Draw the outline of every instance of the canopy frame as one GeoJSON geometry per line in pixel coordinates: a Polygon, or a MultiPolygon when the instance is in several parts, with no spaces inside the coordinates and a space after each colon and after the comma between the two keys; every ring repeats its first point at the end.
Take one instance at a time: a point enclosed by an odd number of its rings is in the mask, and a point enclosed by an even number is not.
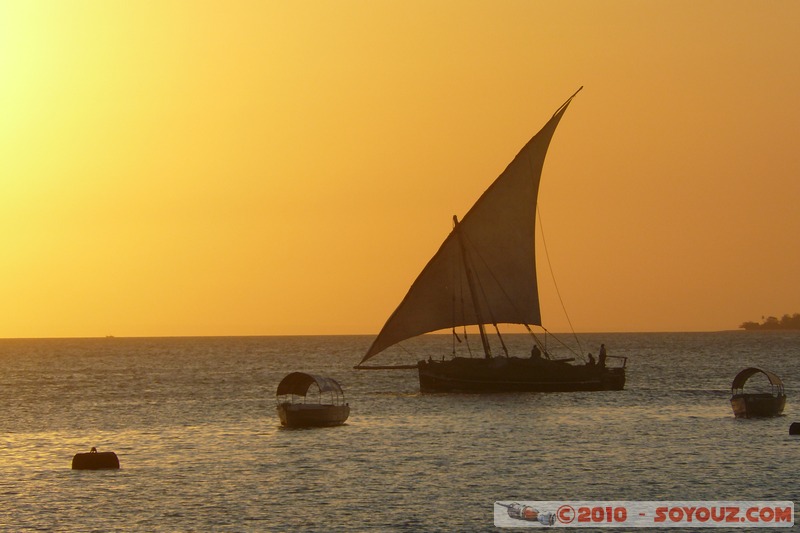
{"type": "Polygon", "coordinates": [[[300,372],[292,372],[283,378],[279,384],[276,393],[276,397],[279,403],[283,403],[287,401],[285,397],[291,396],[291,401],[288,403],[295,403],[295,397],[299,396],[303,398],[303,403],[305,403],[312,385],[316,385],[318,403],[323,404],[322,393],[330,393],[331,403],[335,405],[340,405],[344,403],[344,393],[339,383],[333,378],[300,372]]]}
{"type": "Polygon", "coordinates": [[[744,387],[747,381],[753,376],[759,373],[764,374],[769,380],[773,397],[784,395],[784,386],[782,381],[779,376],[770,371],[754,367],[748,367],[737,374],[732,382],[731,391],[733,395],[738,395],[745,394],[744,387]]]}

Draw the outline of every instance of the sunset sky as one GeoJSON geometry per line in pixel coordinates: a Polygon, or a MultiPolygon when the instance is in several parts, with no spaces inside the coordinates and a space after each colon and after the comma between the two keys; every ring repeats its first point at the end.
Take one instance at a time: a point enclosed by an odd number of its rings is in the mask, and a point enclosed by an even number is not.
{"type": "MultiPolygon", "coordinates": [[[[555,134],[545,166],[539,200],[550,260],[569,316],[577,332],[734,330],[741,322],[800,310],[800,3],[794,0],[746,1],[413,1],[79,1],[0,0],[0,337],[327,334],[376,334],[450,230],[452,215],[462,215],[563,102],[582,85],[555,134]]],[[[549,330],[564,331],[567,325],[541,254],[542,317],[549,330]]]]}

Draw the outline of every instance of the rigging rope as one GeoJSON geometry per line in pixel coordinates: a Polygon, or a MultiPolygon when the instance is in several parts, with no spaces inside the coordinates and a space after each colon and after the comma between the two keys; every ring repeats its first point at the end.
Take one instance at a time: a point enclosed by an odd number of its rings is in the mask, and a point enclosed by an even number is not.
{"type": "MultiPolygon", "coordinates": [[[[510,296],[503,285],[490,267],[488,263],[481,253],[479,248],[473,245],[469,238],[469,235],[464,235],[465,239],[470,246],[470,250],[476,255],[487,272],[490,274],[496,285],[499,288],[509,304],[514,307],[515,311],[522,313],[516,305],[515,301],[510,296]]],[[[486,299],[484,290],[479,277],[478,279],[478,283],[484,295],[484,299],[486,299]]],[[[491,307],[489,311],[491,315],[491,307]]],[[[493,323],[495,319],[492,317],[493,323]]]]}
{"type": "MultiPolygon", "coordinates": [[[[545,331],[545,340],[548,335],[554,339],[563,347],[573,354],[580,357],[584,360],[584,356],[580,353],[576,352],[572,347],[568,345],[564,342],[558,337],[542,326],[540,326],[545,331]]],[[[527,324],[526,327],[531,335],[532,335],[536,343],[542,347],[544,352],[547,353],[546,342],[542,344],[527,324]]]]}
{"type": "MultiPolygon", "coordinates": [[[[458,303],[461,305],[457,305],[455,291],[453,297],[453,325],[452,329],[453,341],[452,355],[455,359],[456,353],[456,340],[459,344],[463,342],[456,332],[456,322],[457,311],[460,311],[463,330],[464,343],[470,358],[473,357],[466,324],[465,315],[464,283],[464,276],[461,268],[466,266],[461,262],[455,261],[451,263],[451,269],[454,287],[458,286],[458,303]]],[[[453,225],[454,231],[457,226],[457,220],[454,216],[453,225]]]]}
{"type": "Polygon", "coordinates": [[[466,323],[463,327],[463,334],[464,338],[470,358],[474,357],[473,356],[473,355],[469,341],[468,333],[466,323]]]}
{"type": "MultiPolygon", "coordinates": [[[[469,340],[467,328],[464,318],[465,308],[463,276],[461,276],[461,271],[454,268],[454,279],[457,275],[458,279],[459,295],[460,305],[459,309],[460,309],[463,326],[463,335],[467,350],[470,358],[472,358],[473,354],[469,340]]],[[[452,329],[455,335],[455,325],[452,329]]],[[[455,348],[454,350],[453,356],[455,356],[455,348]]],[[[461,339],[458,339],[460,344],[461,339]]]]}
{"type": "MultiPolygon", "coordinates": [[[[564,302],[557,284],[548,251],[544,233],[541,213],[538,204],[536,210],[543,247],[553,283],[563,311],[579,349],[580,353],[583,354],[583,349],[575,331],[566,309],[564,302]]],[[[546,330],[542,325],[542,329],[546,330]]]]}
{"type": "Polygon", "coordinates": [[[507,358],[509,357],[509,353],[507,347],[501,334],[497,323],[496,323],[493,318],[493,325],[495,329],[503,350],[507,358]]]}
{"type": "MultiPolygon", "coordinates": [[[[539,325],[545,332],[545,340],[548,333],[560,344],[574,354],[585,360],[583,353],[583,348],[571,321],[556,281],[544,234],[541,212],[537,204],[536,213],[544,251],[553,284],[564,314],[579,350],[578,353],[546,329],[544,326],[539,325]]],[[[470,245],[470,249],[479,259],[510,303],[514,306],[514,301],[509,296],[505,289],[477,248],[471,245],[468,235],[464,235],[465,239],[470,245]]],[[[490,315],[503,349],[508,358],[508,351],[493,315],[491,308],[488,308],[490,315]]],[[[459,279],[459,289],[462,317],[464,312],[464,294],[463,279],[459,279]]],[[[546,342],[542,345],[527,323],[524,325],[533,338],[535,343],[542,346],[547,355],[546,342]]],[[[471,358],[473,356],[467,333],[467,328],[465,323],[463,330],[464,339],[471,358]]],[[[486,300],[485,290],[480,278],[477,278],[478,288],[486,300]]],[[[453,335],[458,338],[454,327],[453,335]]],[[[455,275],[454,269],[454,277],[461,277],[455,275]]]]}
{"type": "Polygon", "coordinates": [[[544,343],[541,342],[531,328],[529,324],[524,324],[525,328],[531,336],[535,345],[539,347],[546,357],[549,359],[551,358],[547,349],[547,330],[543,326],[539,326],[545,331],[545,339],[544,343]]]}
{"type": "MultiPolygon", "coordinates": [[[[490,316],[492,325],[494,326],[502,348],[506,356],[509,357],[508,350],[501,334],[491,306],[487,305],[486,307],[490,316]]],[[[484,301],[488,301],[484,287],[481,278],[476,276],[476,281],[482,297],[484,301]]],[[[497,283],[502,288],[497,278],[488,266],[478,250],[474,247],[472,247],[497,283]]],[[[474,304],[476,307],[480,304],[477,299],[477,295],[473,295],[474,304]]],[[[470,257],[465,257],[465,262],[470,261],[470,257]]],[[[469,241],[468,235],[466,237],[467,241],[469,241]]]]}
{"type": "MultiPolygon", "coordinates": [[[[472,245],[468,235],[464,234],[464,238],[470,246],[470,250],[475,254],[502,292],[508,302],[518,310],[514,301],[506,291],[503,285],[490,267],[478,248],[472,245]]],[[[507,357],[509,356],[508,351],[493,315],[491,307],[488,309],[501,344],[504,351],[507,357]]],[[[542,345],[527,323],[522,325],[524,325],[533,337],[535,343],[540,345],[544,352],[549,357],[546,347],[546,343],[542,345]]],[[[477,282],[484,299],[486,299],[485,291],[481,279],[478,277],[477,282]]],[[[556,340],[574,354],[577,353],[571,348],[558,339],[556,340]]],[[[549,333],[543,326],[539,326],[547,333],[549,333]]],[[[562,300],[562,306],[566,315],[566,311],[562,300]]],[[[555,278],[552,275],[552,266],[551,269],[551,277],[555,278]]],[[[580,343],[578,340],[578,345],[581,350],[580,343]]],[[[462,306],[463,304],[463,292],[462,294],[462,306]]],[[[547,254],[545,245],[545,253],[547,254]]],[[[461,290],[463,291],[463,286],[461,290]]],[[[548,262],[549,264],[549,255],[548,262]]],[[[466,336],[466,327],[465,334],[466,336]]]]}

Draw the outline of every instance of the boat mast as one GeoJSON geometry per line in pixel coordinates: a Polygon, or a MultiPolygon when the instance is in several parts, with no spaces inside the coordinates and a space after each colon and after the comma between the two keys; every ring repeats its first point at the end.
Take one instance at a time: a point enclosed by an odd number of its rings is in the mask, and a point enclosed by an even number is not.
{"type": "Polygon", "coordinates": [[[459,228],[459,222],[457,216],[453,215],[454,229],[457,235],[461,252],[468,284],[472,296],[472,300],[485,356],[487,358],[492,358],[491,348],[484,327],[484,321],[482,316],[477,298],[478,294],[475,283],[474,277],[468,261],[466,248],[462,234],[459,228]]]}

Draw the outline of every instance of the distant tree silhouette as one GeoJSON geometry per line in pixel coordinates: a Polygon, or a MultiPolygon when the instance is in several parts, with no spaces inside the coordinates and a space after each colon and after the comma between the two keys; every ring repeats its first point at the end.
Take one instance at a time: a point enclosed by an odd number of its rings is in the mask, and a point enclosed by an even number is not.
{"type": "Polygon", "coordinates": [[[765,319],[762,316],[763,322],[759,323],[755,322],[745,322],[740,325],[739,328],[747,330],[800,330],[800,313],[795,313],[792,315],[786,314],[780,319],[774,316],[770,316],[765,319]]]}

